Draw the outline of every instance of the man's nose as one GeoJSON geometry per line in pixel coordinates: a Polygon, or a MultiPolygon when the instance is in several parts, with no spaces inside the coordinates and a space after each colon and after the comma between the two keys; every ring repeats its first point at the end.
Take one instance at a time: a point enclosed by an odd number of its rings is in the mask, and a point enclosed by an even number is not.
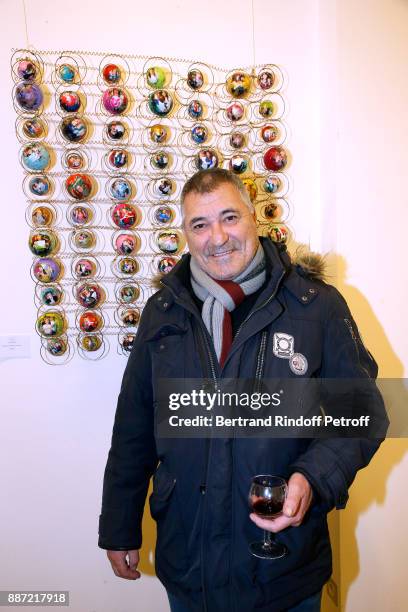
{"type": "Polygon", "coordinates": [[[222,223],[214,222],[211,226],[211,240],[214,246],[219,246],[227,242],[229,238],[228,234],[225,230],[222,223]]]}

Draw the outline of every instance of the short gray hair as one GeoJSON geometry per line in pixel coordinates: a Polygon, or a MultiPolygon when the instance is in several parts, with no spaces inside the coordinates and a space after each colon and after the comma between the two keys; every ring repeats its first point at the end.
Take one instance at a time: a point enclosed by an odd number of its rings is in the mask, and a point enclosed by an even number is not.
{"type": "Polygon", "coordinates": [[[206,193],[210,193],[216,190],[221,184],[230,184],[234,186],[239,193],[244,204],[248,207],[251,212],[254,212],[255,210],[246,187],[239,177],[229,170],[220,168],[212,168],[214,169],[202,170],[197,172],[187,180],[182,190],[180,198],[180,202],[183,216],[183,207],[185,199],[188,194],[193,192],[201,194],[206,193]]]}

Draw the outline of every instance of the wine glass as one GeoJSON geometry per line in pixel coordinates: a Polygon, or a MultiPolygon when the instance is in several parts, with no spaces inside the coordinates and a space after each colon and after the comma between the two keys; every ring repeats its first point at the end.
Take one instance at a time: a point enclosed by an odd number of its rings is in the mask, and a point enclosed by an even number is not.
{"type": "MultiPolygon", "coordinates": [[[[283,478],[271,475],[258,475],[253,477],[249,493],[249,505],[251,510],[259,516],[265,519],[272,519],[281,514],[287,493],[287,483],[283,478]]],[[[250,543],[249,548],[251,554],[257,557],[265,559],[276,559],[284,557],[288,552],[287,547],[283,544],[276,541],[274,535],[269,531],[264,531],[264,540],[250,543]]]]}

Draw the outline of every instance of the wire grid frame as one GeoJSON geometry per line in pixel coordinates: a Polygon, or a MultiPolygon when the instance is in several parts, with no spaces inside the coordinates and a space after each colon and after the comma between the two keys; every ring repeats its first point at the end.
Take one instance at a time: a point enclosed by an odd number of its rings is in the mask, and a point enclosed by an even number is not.
{"type": "Polygon", "coordinates": [[[85,359],[100,360],[113,345],[119,354],[128,355],[132,347],[141,311],[153,291],[152,278],[171,269],[186,249],[181,227],[180,195],[184,182],[198,170],[219,166],[230,169],[244,181],[256,212],[260,235],[270,235],[275,241],[286,241],[291,210],[288,202],[289,180],[286,170],[290,155],[285,146],[287,132],[285,124],[284,75],[279,66],[273,64],[227,69],[197,61],[173,58],[77,51],[39,51],[18,48],[12,55],[13,102],[16,113],[16,136],[21,144],[20,160],[24,173],[22,186],[26,201],[26,219],[30,228],[29,245],[33,253],[32,278],[35,283],[34,300],[37,310],[36,329],[39,335],[41,355],[48,364],[66,364],[76,353],[85,359]]]}

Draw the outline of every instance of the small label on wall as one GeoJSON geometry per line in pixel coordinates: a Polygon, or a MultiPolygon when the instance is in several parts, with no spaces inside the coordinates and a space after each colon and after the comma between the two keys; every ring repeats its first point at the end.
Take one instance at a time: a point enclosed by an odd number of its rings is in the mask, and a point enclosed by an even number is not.
{"type": "Polygon", "coordinates": [[[29,358],[31,355],[30,336],[28,335],[15,334],[17,335],[0,335],[0,360],[15,358],[29,358]]]}

